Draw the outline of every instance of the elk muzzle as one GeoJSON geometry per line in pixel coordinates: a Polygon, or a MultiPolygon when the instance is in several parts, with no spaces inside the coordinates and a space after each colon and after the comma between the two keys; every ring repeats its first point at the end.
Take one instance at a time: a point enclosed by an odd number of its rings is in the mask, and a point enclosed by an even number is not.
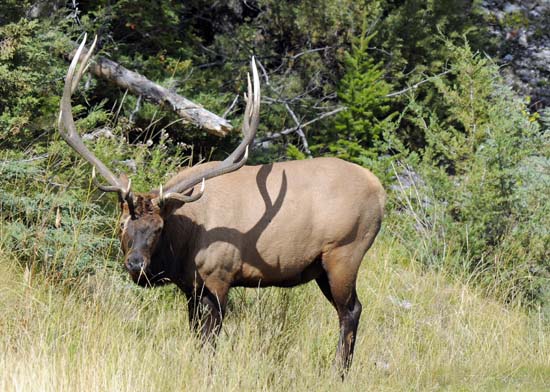
{"type": "Polygon", "coordinates": [[[151,277],[149,271],[150,258],[144,255],[140,252],[130,252],[127,256],[124,263],[125,267],[129,273],[133,281],[138,284],[146,284],[150,281],[151,277]]]}
{"type": "Polygon", "coordinates": [[[141,255],[132,253],[127,258],[125,265],[128,271],[132,274],[143,272],[145,271],[145,264],[146,266],[144,259],[141,255]]]}

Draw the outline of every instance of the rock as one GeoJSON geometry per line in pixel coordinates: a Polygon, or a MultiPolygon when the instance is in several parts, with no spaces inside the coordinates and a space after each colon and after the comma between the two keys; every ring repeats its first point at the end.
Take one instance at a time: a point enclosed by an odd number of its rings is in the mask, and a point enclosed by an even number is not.
{"type": "Polygon", "coordinates": [[[413,305],[410,301],[406,300],[402,300],[393,296],[389,296],[388,298],[392,304],[401,308],[405,310],[411,310],[413,306],[413,305]]]}
{"type": "Polygon", "coordinates": [[[529,17],[535,19],[539,18],[541,16],[540,12],[539,12],[536,10],[532,10],[530,11],[529,12],[529,17]]]}
{"type": "Polygon", "coordinates": [[[545,70],[549,72],[550,72],[550,48],[546,49],[544,49],[540,51],[533,54],[533,56],[537,61],[536,63],[539,69],[545,70]]]}
{"type": "Polygon", "coordinates": [[[118,161],[118,163],[120,163],[126,166],[132,173],[136,173],[137,171],[137,164],[135,160],[131,159],[127,159],[127,160],[118,161]]]}
{"type": "Polygon", "coordinates": [[[490,25],[490,33],[500,42],[501,58],[503,63],[507,63],[508,67],[503,68],[503,74],[508,83],[520,94],[530,96],[536,110],[540,110],[550,106],[550,44],[550,0],[484,0],[481,4],[486,14],[498,22],[490,25]]]}
{"type": "Polygon", "coordinates": [[[114,138],[114,136],[110,128],[106,127],[105,127],[94,130],[93,132],[85,134],[82,137],[83,140],[94,140],[102,137],[107,138],[114,138]]]}
{"type": "Polygon", "coordinates": [[[518,43],[525,48],[529,47],[528,46],[527,37],[526,31],[523,29],[521,29],[519,35],[518,43]]]}
{"type": "Polygon", "coordinates": [[[377,360],[374,362],[376,369],[377,369],[385,373],[387,373],[389,372],[391,368],[389,362],[384,360],[377,360]]]}
{"type": "Polygon", "coordinates": [[[517,12],[522,11],[522,8],[518,5],[514,4],[506,3],[503,10],[506,13],[513,13],[517,12]]]}

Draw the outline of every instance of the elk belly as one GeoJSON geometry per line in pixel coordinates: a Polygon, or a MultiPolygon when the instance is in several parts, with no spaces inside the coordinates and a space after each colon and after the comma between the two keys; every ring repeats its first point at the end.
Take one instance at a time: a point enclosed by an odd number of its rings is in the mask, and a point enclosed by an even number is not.
{"type": "Polygon", "coordinates": [[[321,259],[318,256],[303,268],[298,270],[295,268],[286,268],[282,267],[283,263],[279,263],[277,267],[272,267],[269,265],[260,266],[243,262],[242,268],[240,272],[236,277],[234,284],[235,286],[252,287],[265,287],[269,286],[290,287],[306,283],[318,277],[322,271],[321,259]]]}

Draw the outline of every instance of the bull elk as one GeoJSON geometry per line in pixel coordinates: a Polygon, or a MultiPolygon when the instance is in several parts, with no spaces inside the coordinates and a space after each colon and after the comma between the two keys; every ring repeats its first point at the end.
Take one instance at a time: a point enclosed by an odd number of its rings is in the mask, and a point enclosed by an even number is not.
{"type": "Polygon", "coordinates": [[[171,282],[177,285],[187,297],[190,326],[206,339],[219,333],[225,312],[229,288],[234,287],[294,286],[315,280],[324,295],[337,311],[340,327],[335,363],[343,371],[350,366],[362,307],[356,292],[356,278],[361,261],[380,230],[386,194],[376,176],[362,167],[334,158],[320,158],[245,167],[249,147],[255,136],[259,121],[260,95],[259,80],[255,64],[252,59],[253,88],[248,76],[248,92],[242,130],[244,137],[236,149],[223,161],[200,164],[181,171],[158,189],[145,193],[132,193],[130,180],[124,175],[116,176],[85,146],[77,132],[72,115],[71,99],[93,50],[94,43],[77,68],[85,43],[85,37],[73,59],[67,74],[61,104],[59,131],[67,143],[92,165],[94,181],[101,191],[117,193],[121,205],[120,234],[125,266],[134,282],[142,286],[153,286],[171,282]],[[96,169],[109,185],[99,185],[95,176],[96,169]]]}

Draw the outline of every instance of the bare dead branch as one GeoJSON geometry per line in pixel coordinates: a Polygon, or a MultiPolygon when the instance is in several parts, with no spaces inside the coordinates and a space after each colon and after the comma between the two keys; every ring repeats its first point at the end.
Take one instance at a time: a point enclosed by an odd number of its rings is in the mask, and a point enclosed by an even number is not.
{"type": "MultiPolygon", "coordinates": [[[[264,77],[266,86],[278,96],[278,98],[273,98],[265,97],[266,102],[283,104],[285,108],[292,118],[296,126],[271,135],[263,138],[255,142],[254,147],[266,141],[272,140],[294,132],[296,132],[300,139],[305,153],[310,159],[312,155],[307,138],[303,130],[304,127],[341,110],[342,108],[338,109],[335,111],[325,113],[314,119],[302,124],[288,103],[299,100],[313,90],[309,90],[291,99],[286,99],[281,96],[280,92],[276,91],[270,83],[269,76],[265,68],[259,60],[258,64],[264,77]]],[[[304,54],[329,49],[330,47],[324,47],[302,52],[292,57],[293,60],[304,54]]]]}
{"type": "Polygon", "coordinates": [[[419,82],[409,87],[399,91],[387,94],[386,97],[388,98],[397,96],[402,95],[411,90],[413,90],[417,88],[421,85],[430,81],[437,77],[442,76],[451,72],[451,70],[448,70],[435,75],[434,75],[419,82]]]}
{"type": "Polygon", "coordinates": [[[256,146],[262,143],[276,139],[290,134],[297,131],[298,129],[302,128],[302,129],[320,120],[325,118],[336,114],[342,111],[348,109],[345,107],[340,107],[329,112],[324,113],[321,115],[305,123],[301,124],[301,127],[296,127],[288,128],[282,131],[274,133],[270,135],[257,140],[253,146],[256,146]]]}
{"type": "MultiPolygon", "coordinates": [[[[143,98],[154,103],[164,106],[173,111],[184,120],[200,127],[212,134],[218,136],[224,136],[232,130],[231,124],[225,119],[216,115],[197,104],[151,81],[142,75],[129,70],[117,63],[104,57],[96,56],[95,62],[90,65],[90,71],[97,77],[106,80],[143,98]]],[[[76,50],[68,55],[70,61],[74,56],[76,50]]]]}
{"type": "Polygon", "coordinates": [[[294,55],[290,56],[290,59],[295,60],[300,57],[304,55],[316,52],[323,51],[327,50],[332,48],[332,46],[326,46],[324,47],[311,49],[303,51],[294,55]]]}
{"type": "Polygon", "coordinates": [[[300,122],[296,115],[289,106],[287,102],[285,102],[284,105],[287,111],[291,116],[297,127],[296,132],[300,138],[302,142],[306,155],[311,158],[312,154],[309,148],[309,144],[305,135],[302,128],[303,127],[300,122]]]}
{"type": "Polygon", "coordinates": [[[224,113],[222,116],[222,118],[226,118],[228,114],[232,111],[238,101],[239,97],[239,95],[236,95],[234,99],[228,108],[224,113]]]}

